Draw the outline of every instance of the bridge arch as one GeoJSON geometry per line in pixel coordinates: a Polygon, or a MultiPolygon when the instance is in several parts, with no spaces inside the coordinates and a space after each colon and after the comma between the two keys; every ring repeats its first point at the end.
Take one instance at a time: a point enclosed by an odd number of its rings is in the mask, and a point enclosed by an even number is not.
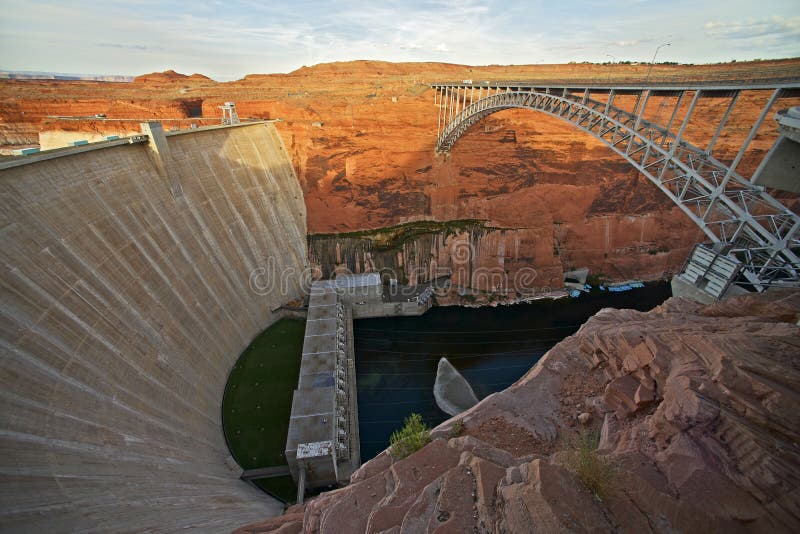
{"type": "Polygon", "coordinates": [[[775,87],[769,100],[733,162],[728,166],[711,156],[711,151],[743,88],[678,89],[672,88],[642,88],[625,90],[639,95],[632,113],[613,105],[616,89],[609,88],[607,102],[590,99],[591,87],[578,91],[564,87],[556,90],[509,84],[468,104],[469,97],[461,98],[455,85],[455,100],[450,100],[453,85],[433,86],[442,92],[440,105],[444,106],[444,121],[440,118],[440,131],[437,141],[437,152],[446,153],[471,126],[490,115],[507,109],[520,108],[542,112],[565,121],[598,139],[627,161],[665,194],[702,229],[716,249],[740,262],[742,276],[759,291],[772,284],[800,286],[800,217],[765,192],[764,188],[753,184],[734,171],[747,147],[774,103],[785,89],[775,87]],[[705,92],[721,92],[732,100],[708,147],[704,150],[686,141],[683,136],[697,102],[705,92]],[[648,100],[653,93],[672,94],[678,97],[669,122],[665,127],[646,120],[642,116],[648,100]],[[671,129],[685,96],[692,98],[677,130],[671,129]]]}

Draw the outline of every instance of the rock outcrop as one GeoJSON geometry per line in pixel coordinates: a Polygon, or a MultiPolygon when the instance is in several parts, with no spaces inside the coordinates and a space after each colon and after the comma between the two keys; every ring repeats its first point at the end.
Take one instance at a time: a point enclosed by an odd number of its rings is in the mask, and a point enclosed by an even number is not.
{"type": "Polygon", "coordinates": [[[517,383],[434,429],[431,444],[398,462],[384,452],[357,471],[347,487],[321,495],[276,519],[242,528],[239,532],[682,532],[796,532],[800,526],[798,496],[800,477],[800,325],[800,291],[743,296],[706,307],[681,299],[671,299],[648,313],[604,308],[576,333],[553,348],[517,383]],[[587,424],[600,434],[599,445],[588,457],[612,473],[601,490],[589,491],[586,474],[573,463],[578,434],[585,431],[575,416],[592,413],[587,424]],[[462,435],[453,435],[463,425],[462,435]]]}
{"type": "Polygon", "coordinates": [[[163,72],[157,72],[138,76],[134,78],[133,83],[150,84],[156,84],[186,82],[192,82],[215,83],[212,79],[204,75],[196,73],[189,75],[182,74],[170,69],[163,72]]]}

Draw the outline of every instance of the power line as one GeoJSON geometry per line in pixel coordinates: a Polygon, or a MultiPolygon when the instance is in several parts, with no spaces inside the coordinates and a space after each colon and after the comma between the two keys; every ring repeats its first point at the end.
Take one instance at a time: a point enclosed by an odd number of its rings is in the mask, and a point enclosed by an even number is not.
{"type": "MultiPolygon", "coordinates": [[[[417,391],[432,390],[432,386],[426,387],[387,387],[379,386],[380,391],[410,391],[412,390],[417,391]]],[[[490,383],[481,383],[473,384],[476,386],[487,387],[492,388],[490,387],[502,386],[506,387],[511,384],[515,381],[510,382],[490,383]]],[[[369,403],[365,401],[364,405],[369,405],[369,403]]]]}
{"type": "MultiPolygon", "coordinates": [[[[451,341],[453,342],[445,341],[417,341],[385,340],[389,343],[414,344],[441,345],[492,345],[499,344],[522,343],[530,341],[528,338],[524,340],[518,340],[482,341],[451,341]]],[[[372,338],[372,340],[377,340],[380,338],[372,338]]],[[[357,334],[355,339],[358,340],[357,334]]]]}
{"type": "Polygon", "coordinates": [[[356,349],[356,353],[369,352],[384,354],[418,355],[431,354],[432,358],[410,359],[370,360],[366,363],[401,363],[415,361],[434,361],[446,356],[448,360],[486,356],[504,356],[525,355],[532,352],[538,352],[548,350],[554,346],[555,342],[552,345],[528,347],[510,351],[494,352],[466,353],[461,353],[451,356],[442,351],[415,352],[399,351],[390,351],[378,349],[356,349]]]}
{"type": "MultiPolygon", "coordinates": [[[[509,366],[501,366],[482,368],[467,369],[459,371],[461,373],[481,371],[481,372],[486,371],[506,369],[519,368],[524,366],[528,366],[531,364],[525,363],[517,365],[509,366]]],[[[431,371],[423,372],[392,373],[381,373],[372,371],[372,372],[381,376],[393,376],[416,375],[434,375],[437,373],[431,371]]],[[[370,371],[363,371],[365,373],[370,375],[370,371]]]]}
{"type": "MultiPolygon", "coordinates": [[[[364,424],[364,425],[375,424],[388,424],[390,423],[395,425],[402,422],[394,419],[389,420],[363,421],[359,421],[359,425],[364,424]]],[[[432,419],[436,418],[439,414],[433,415],[420,415],[425,419],[432,419]]]]}
{"type": "MultiPolygon", "coordinates": [[[[558,343],[560,340],[553,339],[551,340],[538,340],[548,342],[547,344],[522,347],[516,349],[512,348],[508,350],[491,352],[463,352],[456,350],[455,354],[472,355],[492,355],[496,354],[501,355],[532,350],[547,349],[558,343]]],[[[363,352],[367,352],[393,354],[402,354],[406,355],[411,354],[432,354],[447,353],[447,351],[453,349],[433,349],[419,352],[406,350],[390,350],[372,346],[354,348],[356,353],[363,352]]],[[[519,343],[524,343],[531,340],[520,340],[519,343]]],[[[490,342],[484,344],[488,346],[493,344],[490,342]]],[[[471,343],[477,345],[481,345],[481,343],[471,343]]]]}
{"type": "Polygon", "coordinates": [[[432,330],[403,330],[393,329],[367,328],[359,327],[355,328],[356,332],[369,331],[384,333],[420,333],[443,334],[474,334],[495,333],[518,332],[525,332],[562,329],[567,329],[580,327],[583,323],[578,324],[548,327],[525,329],[484,330],[458,331],[432,330]]]}
{"type": "Polygon", "coordinates": [[[368,407],[378,406],[404,405],[413,404],[423,404],[430,405],[430,398],[423,398],[412,401],[387,402],[383,403],[375,403],[367,402],[361,403],[368,407]]]}

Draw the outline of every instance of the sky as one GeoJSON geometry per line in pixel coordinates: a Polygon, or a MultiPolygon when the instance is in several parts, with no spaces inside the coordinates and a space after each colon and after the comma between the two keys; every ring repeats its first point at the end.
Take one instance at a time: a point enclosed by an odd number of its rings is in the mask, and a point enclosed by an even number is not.
{"type": "Polygon", "coordinates": [[[363,59],[395,61],[428,61],[478,65],[624,61],[650,61],[659,45],[657,61],[696,63],[800,56],[800,3],[796,0],[599,0],[546,1],[532,0],[485,1],[467,0],[338,1],[296,0],[292,2],[245,0],[210,1],[124,0],[118,2],[79,0],[3,0],[0,18],[0,69],[85,74],[135,75],[171,69],[188,74],[198,72],[220,81],[238,79],[249,73],[287,72],[319,63],[363,59]]]}

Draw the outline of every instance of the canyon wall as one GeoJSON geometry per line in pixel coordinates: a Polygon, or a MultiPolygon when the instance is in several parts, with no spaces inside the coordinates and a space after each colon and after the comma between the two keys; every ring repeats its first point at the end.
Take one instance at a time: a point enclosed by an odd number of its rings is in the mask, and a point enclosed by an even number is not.
{"type": "Polygon", "coordinates": [[[542,211],[547,220],[530,228],[497,228],[480,221],[455,220],[444,223],[421,221],[378,230],[335,234],[315,234],[309,236],[309,259],[318,276],[328,277],[337,272],[387,272],[403,283],[416,284],[428,282],[440,276],[448,276],[459,291],[494,299],[501,297],[514,299],[529,296],[542,290],[563,287],[563,272],[591,265],[591,274],[604,281],[641,279],[650,280],[661,278],[677,271],[693,245],[683,241],[687,235],[701,242],[701,232],[674,207],[661,214],[646,213],[639,215],[600,215],[580,222],[552,221],[552,212],[542,211]],[[387,242],[385,235],[399,234],[387,242]]]}
{"type": "MultiPolygon", "coordinates": [[[[591,64],[499,66],[480,67],[430,63],[391,64],[372,60],[309,66],[288,74],[252,75],[228,84],[169,72],[139,77],[135,83],[0,81],[0,145],[36,141],[37,132],[57,138],[77,130],[98,133],[124,128],[128,123],[59,120],[47,116],[104,114],[113,119],[159,117],[182,119],[168,124],[186,128],[190,116],[219,117],[221,103],[235,100],[240,117],[283,119],[276,126],[287,147],[305,195],[310,233],[336,233],[375,229],[420,220],[450,221],[473,218],[507,235],[521,234],[518,258],[536,257],[535,270],[567,270],[585,266],[609,279],[656,278],[679,269],[693,244],[704,238],[695,225],[656,188],[597,139],[558,119],[531,110],[507,110],[491,116],[472,127],[446,156],[434,154],[438,115],[430,83],[451,80],[495,80],[526,79],[620,84],[645,79],[658,83],[709,80],[762,80],[800,78],[800,59],[712,65],[654,65],[601,65],[591,64]]],[[[740,97],[713,153],[719,160],[731,162],[770,93],[747,90],[740,97]]],[[[704,147],[727,107],[727,98],[700,98],[684,138],[704,147]]],[[[751,174],[778,134],[773,120],[765,120],[738,169],[745,175],[751,174]]],[[[649,101],[643,117],[663,125],[669,120],[676,97],[653,96],[649,101]]],[[[795,93],[788,93],[775,104],[776,110],[800,103],[795,93]]],[[[632,111],[636,98],[618,94],[614,105],[632,111]]],[[[692,98],[685,98],[675,120],[679,125],[692,98]]],[[[783,198],[791,209],[798,210],[797,196],[783,198]]],[[[492,265],[504,270],[505,259],[492,265]]],[[[506,255],[497,247],[490,255],[506,255]]]]}
{"type": "Polygon", "coordinates": [[[280,316],[270,311],[301,294],[306,254],[306,221],[302,192],[278,133],[270,122],[165,136],[156,153],[148,143],[99,148],[82,147],[54,157],[37,154],[18,166],[3,165],[0,175],[0,256],[3,268],[0,304],[1,351],[0,396],[2,403],[0,530],[29,532],[223,530],[280,511],[282,505],[239,480],[221,429],[221,403],[228,372],[251,339],[280,316]],[[260,273],[260,283],[252,285],[252,273],[260,273]]]}
{"type": "Polygon", "coordinates": [[[418,285],[446,275],[459,291],[467,289],[515,298],[529,296],[539,287],[560,288],[563,284],[563,274],[560,262],[552,261],[554,243],[549,229],[543,232],[536,229],[500,229],[488,227],[477,221],[453,221],[442,224],[428,221],[408,224],[382,230],[339,235],[309,235],[309,261],[319,276],[328,277],[337,272],[380,272],[395,278],[402,284],[418,285]]]}
{"type": "MultiPolygon", "coordinates": [[[[431,91],[413,97],[396,88],[397,100],[381,93],[369,103],[340,107],[336,114],[314,107],[315,114],[294,121],[282,105],[267,113],[287,117],[287,124],[280,126],[306,191],[310,231],[327,233],[379,228],[408,221],[478,219],[507,232],[525,232],[534,237],[536,250],[525,245],[520,257],[536,257],[538,262],[527,266],[537,269],[558,265],[564,271],[584,266],[610,280],[663,277],[678,270],[694,244],[706,237],[682,211],[630,165],[601,142],[561,120],[531,110],[508,110],[492,115],[470,129],[447,155],[435,155],[436,109],[431,91]]],[[[716,157],[730,162],[769,93],[742,95],[736,114],[717,143],[716,157]]],[[[702,100],[686,133],[690,141],[704,147],[713,133],[711,126],[725,111],[723,99],[702,100]]],[[[752,172],[777,136],[775,125],[766,122],[739,169],[744,173],[752,172]]],[[[651,100],[644,117],[665,124],[676,100],[672,97],[651,100]]],[[[624,109],[633,109],[635,98],[622,96],[614,102],[624,109]]],[[[687,98],[675,119],[680,121],[688,108],[687,98]]],[[[785,199],[791,208],[798,209],[797,197],[785,199]]],[[[782,99],[780,106],[799,102],[796,98],[782,99]]],[[[541,277],[539,288],[548,285],[547,278],[541,277]]],[[[380,91],[391,92],[385,83],[380,91]]],[[[253,104],[242,102],[243,110],[253,104]]]]}

